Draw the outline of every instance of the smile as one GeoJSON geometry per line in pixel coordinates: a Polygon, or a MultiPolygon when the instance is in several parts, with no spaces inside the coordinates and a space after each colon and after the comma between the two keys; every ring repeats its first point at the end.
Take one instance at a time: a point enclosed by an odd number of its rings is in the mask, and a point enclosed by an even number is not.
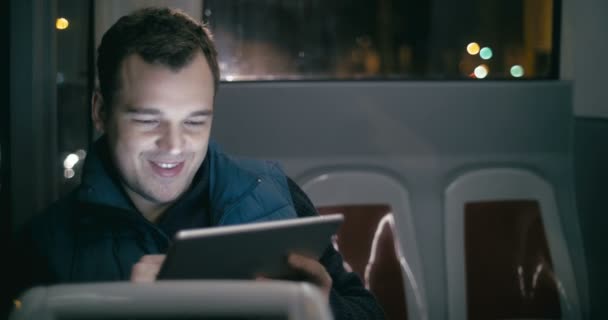
{"type": "Polygon", "coordinates": [[[173,168],[177,166],[179,164],[177,163],[154,163],[157,165],[162,168],[167,169],[173,168]]]}
{"type": "Polygon", "coordinates": [[[169,178],[174,177],[180,174],[180,173],[184,167],[184,162],[159,162],[149,161],[149,162],[154,173],[159,176],[165,178],[169,178]]]}

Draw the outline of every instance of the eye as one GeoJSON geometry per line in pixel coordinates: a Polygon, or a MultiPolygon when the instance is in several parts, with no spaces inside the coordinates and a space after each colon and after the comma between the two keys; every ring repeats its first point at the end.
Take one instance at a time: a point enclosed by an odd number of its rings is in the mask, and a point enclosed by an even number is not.
{"type": "Polygon", "coordinates": [[[201,126],[205,124],[205,121],[200,121],[189,120],[185,121],[185,124],[191,126],[201,126]]]}
{"type": "Polygon", "coordinates": [[[155,119],[133,119],[133,123],[134,122],[137,124],[148,126],[155,125],[159,123],[159,121],[155,119]]]}
{"type": "Polygon", "coordinates": [[[195,127],[204,126],[205,125],[207,121],[207,117],[205,116],[196,116],[194,117],[190,117],[186,119],[185,118],[184,124],[187,126],[191,127],[195,127]]]}

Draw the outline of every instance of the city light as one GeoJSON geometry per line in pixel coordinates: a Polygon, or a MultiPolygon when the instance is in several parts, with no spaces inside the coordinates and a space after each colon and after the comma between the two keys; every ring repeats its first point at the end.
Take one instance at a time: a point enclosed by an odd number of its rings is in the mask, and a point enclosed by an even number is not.
{"type": "Polygon", "coordinates": [[[479,53],[480,49],[480,48],[479,44],[475,42],[472,42],[468,44],[466,49],[469,54],[471,55],[475,55],[479,53]]]}
{"type": "Polygon", "coordinates": [[[484,78],[488,75],[489,71],[489,69],[486,65],[482,64],[475,68],[474,73],[475,77],[479,79],[483,79],[484,78]]]}
{"type": "Polygon", "coordinates": [[[485,60],[488,60],[492,58],[493,54],[492,50],[488,47],[485,47],[481,49],[479,53],[481,58],[485,60]]]}
{"type": "Polygon", "coordinates": [[[75,175],[75,171],[73,169],[69,168],[65,169],[64,170],[64,176],[66,179],[70,179],[74,177],[75,175]]]}
{"type": "Polygon", "coordinates": [[[65,169],[72,169],[74,166],[79,160],[79,159],[78,155],[71,153],[73,154],[69,154],[65,159],[63,163],[65,169]]]}
{"type": "Polygon", "coordinates": [[[78,149],[76,152],[76,154],[81,160],[86,158],[86,151],[83,149],[78,149]]]}
{"type": "Polygon", "coordinates": [[[61,17],[56,20],[56,27],[58,30],[62,30],[67,29],[69,25],[69,21],[65,18],[61,17]]]}
{"type": "Polygon", "coordinates": [[[524,74],[524,68],[520,65],[515,65],[511,67],[510,72],[513,77],[519,78],[523,76],[524,74]]]}

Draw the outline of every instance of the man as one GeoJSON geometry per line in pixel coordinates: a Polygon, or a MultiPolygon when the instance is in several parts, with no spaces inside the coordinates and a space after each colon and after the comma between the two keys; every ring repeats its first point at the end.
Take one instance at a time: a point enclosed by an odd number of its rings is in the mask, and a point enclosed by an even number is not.
{"type": "MultiPolygon", "coordinates": [[[[19,270],[14,286],[18,291],[32,286],[57,283],[123,280],[138,282],[154,281],[161,265],[171,237],[180,229],[195,228],[316,215],[313,205],[299,187],[271,162],[234,159],[223,153],[216,144],[209,143],[215,94],[219,83],[219,71],[216,52],[207,29],[182,13],[162,8],[147,8],[123,17],[106,32],[98,49],[98,71],[100,87],[92,96],[92,111],[94,126],[104,135],[91,147],[85,163],[81,185],[73,192],[53,205],[27,225],[17,243],[22,246],[17,252],[16,265],[19,270]]],[[[329,246],[320,261],[293,254],[288,259],[289,264],[311,282],[317,285],[326,297],[337,319],[375,319],[383,317],[382,311],[371,294],[363,287],[357,276],[344,270],[341,256],[329,246]]]]}

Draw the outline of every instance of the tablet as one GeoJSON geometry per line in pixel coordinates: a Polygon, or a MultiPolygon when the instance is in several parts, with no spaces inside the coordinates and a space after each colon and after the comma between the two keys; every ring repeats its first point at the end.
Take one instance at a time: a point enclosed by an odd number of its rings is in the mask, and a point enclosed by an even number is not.
{"type": "Polygon", "coordinates": [[[286,256],[290,253],[298,253],[318,260],[324,251],[331,243],[331,238],[343,221],[343,216],[339,214],[327,215],[265,222],[187,230],[178,232],[169,250],[159,273],[158,279],[252,279],[260,275],[270,278],[279,279],[295,279],[299,276],[288,267],[286,256]]]}

